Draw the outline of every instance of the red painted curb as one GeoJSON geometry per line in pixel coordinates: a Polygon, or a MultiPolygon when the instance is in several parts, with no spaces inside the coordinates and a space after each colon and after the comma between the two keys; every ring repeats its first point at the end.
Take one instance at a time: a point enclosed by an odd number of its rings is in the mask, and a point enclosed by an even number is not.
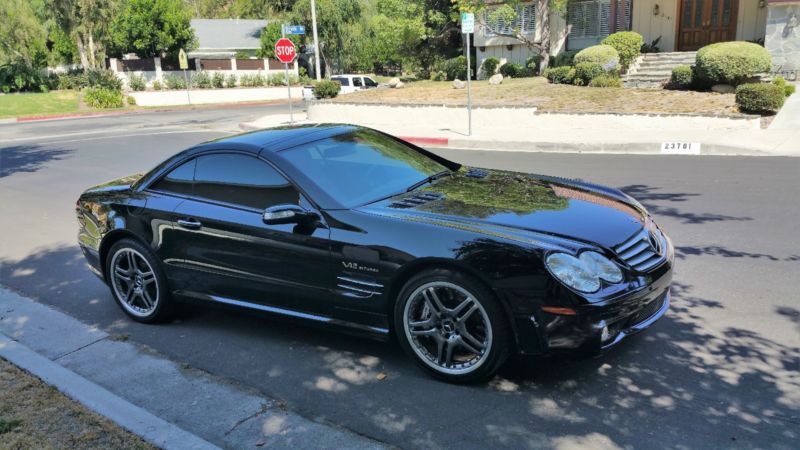
{"type": "Polygon", "coordinates": [[[27,122],[49,120],[54,120],[72,118],[107,116],[113,116],[126,114],[128,112],[99,112],[95,113],[79,113],[61,114],[53,115],[31,116],[20,117],[16,118],[16,122],[27,122]]]}
{"type": "Polygon", "coordinates": [[[449,138],[433,137],[406,136],[405,136],[399,136],[399,138],[408,142],[416,144],[432,145],[443,146],[448,146],[449,142],[449,138]]]}

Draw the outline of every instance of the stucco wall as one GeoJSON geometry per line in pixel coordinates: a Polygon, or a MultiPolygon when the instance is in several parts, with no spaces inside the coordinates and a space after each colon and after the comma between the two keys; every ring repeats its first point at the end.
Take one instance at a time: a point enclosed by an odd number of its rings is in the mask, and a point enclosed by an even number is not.
{"type": "MultiPolygon", "coordinates": [[[[270,88],[247,88],[225,89],[194,89],[190,91],[191,104],[231,103],[236,102],[276,100],[288,99],[287,87],[272,87],[270,88]]],[[[128,95],[133,96],[138,106],[161,106],[190,104],[186,90],[171,90],[169,91],[152,91],[132,92],[128,95]]],[[[292,95],[294,101],[302,98],[302,87],[292,87],[292,95]]]]}

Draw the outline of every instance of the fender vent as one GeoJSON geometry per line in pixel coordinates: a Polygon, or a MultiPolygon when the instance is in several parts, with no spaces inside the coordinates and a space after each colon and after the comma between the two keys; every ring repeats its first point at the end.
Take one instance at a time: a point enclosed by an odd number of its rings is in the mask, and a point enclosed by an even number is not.
{"type": "Polygon", "coordinates": [[[341,289],[341,294],[348,297],[367,298],[382,294],[383,285],[372,281],[361,280],[351,277],[337,276],[337,287],[341,289]]]}
{"type": "Polygon", "coordinates": [[[397,208],[413,208],[432,201],[441,199],[445,195],[434,192],[422,192],[401,199],[389,205],[390,207],[397,208]]]}
{"type": "Polygon", "coordinates": [[[484,169],[476,168],[469,168],[466,173],[465,176],[475,178],[484,178],[488,176],[489,175],[489,171],[484,169]]]}

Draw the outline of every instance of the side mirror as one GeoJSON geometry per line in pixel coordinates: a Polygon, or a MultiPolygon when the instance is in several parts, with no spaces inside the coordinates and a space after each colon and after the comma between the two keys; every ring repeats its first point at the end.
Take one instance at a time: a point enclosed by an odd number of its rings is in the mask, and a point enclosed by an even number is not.
{"type": "Polygon", "coordinates": [[[271,225],[297,223],[304,222],[316,217],[316,213],[308,211],[296,205],[287,204],[285,205],[277,205],[266,209],[262,216],[262,219],[265,224],[271,225]]]}

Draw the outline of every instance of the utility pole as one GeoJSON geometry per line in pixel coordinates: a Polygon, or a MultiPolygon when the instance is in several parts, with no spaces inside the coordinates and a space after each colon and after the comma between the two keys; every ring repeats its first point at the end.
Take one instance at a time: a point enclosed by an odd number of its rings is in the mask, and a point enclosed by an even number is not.
{"type": "Polygon", "coordinates": [[[315,69],[316,81],[321,81],[320,56],[318,41],[318,35],[317,28],[316,15],[315,0],[310,0],[312,19],[313,42],[314,50],[315,69]]]}

